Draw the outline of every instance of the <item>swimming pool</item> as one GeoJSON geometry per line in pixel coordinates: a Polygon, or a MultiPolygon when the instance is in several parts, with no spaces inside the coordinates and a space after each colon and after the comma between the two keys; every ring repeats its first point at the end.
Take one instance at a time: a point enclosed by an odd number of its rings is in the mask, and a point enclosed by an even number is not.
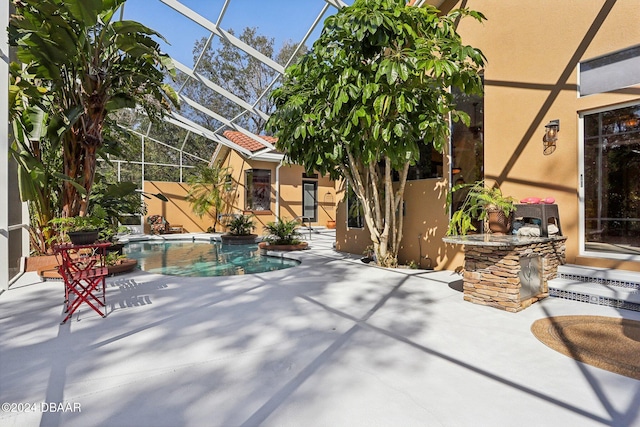
{"type": "Polygon", "coordinates": [[[298,261],[261,255],[257,245],[224,245],[218,242],[180,241],[163,242],[145,241],[127,243],[124,248],[124,254],[130,258],[137,259],[141,269],[148,272],[167,275],[197,277],[225,276],[251,274],[285,269],[299,265],[298,261]]]}

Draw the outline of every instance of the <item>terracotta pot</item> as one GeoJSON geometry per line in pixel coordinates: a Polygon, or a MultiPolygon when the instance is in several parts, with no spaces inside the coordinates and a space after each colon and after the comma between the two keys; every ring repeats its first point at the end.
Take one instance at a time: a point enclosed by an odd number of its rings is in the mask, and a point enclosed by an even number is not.
{"type": "Polygon", "coordinates": [[[506,216],[503,211],[499,210],[495,211],[488,211],[488,223],[489,229],[492,233],[497,234],[508,234],[511,229],[511,223],[512,215],[506,216]]]}
{"type": "Polygon", "coordinates": [[[334,220],[327,220],[326,225],[327,228],[330,229],[335,229],[336,227],[336,221],[334,220]]]}
{"type": "Polygon", "coordinates": [[[113,275],[128,272],[134,269],[137,265],[137,260],[133,259],[124,259],[121,263],[111,266],[107,266],[108,271],[109,275],[113,275]]]}

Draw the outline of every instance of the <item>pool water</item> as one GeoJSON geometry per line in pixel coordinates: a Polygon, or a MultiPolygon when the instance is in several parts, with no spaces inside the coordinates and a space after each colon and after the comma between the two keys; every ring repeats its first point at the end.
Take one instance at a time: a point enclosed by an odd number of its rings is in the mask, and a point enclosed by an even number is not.
{"type": "Polygon", "coordinates": [[[259,273],[284,269],[299,265],[298,261],[261,255],[256,244],[246,245],[223,245],[218,242],[203,242],[191,241],[157,242],[146,241],[128,243],[124,249],[124,254],[130,258],[137,259],[141,269],[148,272],[167,275],[196,277],[227,276],[259,273]]]}

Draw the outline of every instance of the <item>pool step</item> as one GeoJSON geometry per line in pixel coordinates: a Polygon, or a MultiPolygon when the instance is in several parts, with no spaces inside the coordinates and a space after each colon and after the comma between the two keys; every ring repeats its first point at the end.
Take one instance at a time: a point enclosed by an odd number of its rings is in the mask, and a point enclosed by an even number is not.
{"type": "Polygon", "coordinates": [[[558,267],[558,278],[549,281],[549,296],[595,304],[627,309],[640,312],[640,273],[628,271],[571,265],[566,265],[558,267]]]}

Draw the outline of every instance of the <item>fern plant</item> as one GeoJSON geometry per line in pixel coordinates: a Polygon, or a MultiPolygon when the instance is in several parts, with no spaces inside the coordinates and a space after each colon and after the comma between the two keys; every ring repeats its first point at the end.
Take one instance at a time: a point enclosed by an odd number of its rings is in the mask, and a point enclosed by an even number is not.
{"type": "Polygon", "coordinates": [[[263,240],[275,245],[292,245],[299,244],[301,235],[297,230],[300,223],[295,220],[288,220],[280,219],[276,222],[269,222],[264,227],[264,232],[266,236],[263,240]]]}
{"type": "Polygon", "coordinates": [[[454,202],[454,197],[455,192],[460,191],[463,196],[458,199],[463,201],[455,207],[448,226],[447,235],[465,235],[472,231],[476,231],[477,229],[473,222],[479,221],[483,221],[487,219],[489,212],[502,211],[507,218],[515,209],[516,200],[510,196],[504,196],[499,187],[486,187],[483,180],[468,184],[461,184],[455,185],[447,196],[447,212],[452,209],[454,202]]]}
{"type": "Polygon", "coordinates": [[[227,225],[229,230],[229,234],[234,235],[250,235],[252,230],[255,228],[255,223],[252,218],[252,215],[236,215],[227,225]]]}

